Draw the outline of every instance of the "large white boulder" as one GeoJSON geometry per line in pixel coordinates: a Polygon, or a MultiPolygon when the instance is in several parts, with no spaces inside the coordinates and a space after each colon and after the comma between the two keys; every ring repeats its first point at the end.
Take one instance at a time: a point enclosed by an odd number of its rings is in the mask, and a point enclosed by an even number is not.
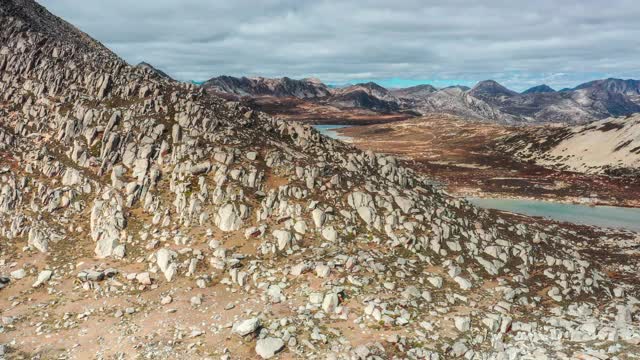
{"type": "Polygon", "coordinates": [[[95,201],[91,211],[90,220],[91,237],[96,243],[95,254],[100,258],[104,258],[112,255],[119,243],[120,236],[126,225],[125,217],[122,205],[122,198],[114,191],[108,191],[103,194],[102,199],[95,201]]]}
{"type": "Polygon", "coordinates": [[[239,230],[242,224],[242,220],[238,214],[234,205],[230,203],[227,203],[219,208],[217,212],[214,217],[214,222],[221,230],[226,232],[239,230]]]}
{"type": "Polygon", "coordinates": [[[263,339],[259,339],[256,343],[255,351],[261,358],[265,359],[269,359],[275,356],[275,354],[281,350],[284,346],[284,341],[278,338],[268,337],[263,339]]]}

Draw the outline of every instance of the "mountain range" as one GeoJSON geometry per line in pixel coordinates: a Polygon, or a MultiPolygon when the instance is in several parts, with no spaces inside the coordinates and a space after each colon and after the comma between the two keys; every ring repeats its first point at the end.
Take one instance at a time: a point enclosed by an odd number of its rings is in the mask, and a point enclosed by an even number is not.
{"type": "Polygon", "coordinates": [[[438,89],[430,85],[422,85],[398,89],[387,89],[373,82],[363,83],[333,89],[316,79],[295,80],[287,78],[276,79],[221,76],[206,81],[202,86],[209,91],[252,97],[293,97],[317,103],[332,105],[343,108],[360,108],[386,113],[401,112],[414,112],[419,114],[438,113],[447,113],[472,119],[511,124],[534,123],[582,123],[614,116],[620,116],[640,112],[640,81],[616,79],[612,78],[584,83],[573,88],[557,91],[546,85],[535,86],[521,93],[517,93],[492,80],[481,81],[472,88],[457,86],[438,89]]]}

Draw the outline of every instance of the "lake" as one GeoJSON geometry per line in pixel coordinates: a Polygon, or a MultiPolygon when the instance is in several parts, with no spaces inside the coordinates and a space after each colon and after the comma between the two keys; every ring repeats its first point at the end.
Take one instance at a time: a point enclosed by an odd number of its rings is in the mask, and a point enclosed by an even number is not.
{"type": "Polygon", "coordinates": [[[640,232],[640,208],[631,208],[604,206],[597,206],[593,207],[585,205],[568,204],[537,200],[504,199],[494,198],[466,198],[474,205],[485,208],[490,208],[533,216],[540,216],[554,220],[587,225],[593,225],[601,227],[625,229],[640,232]]]}
{"type": "Polygon", "coordinates": [[[322,134],[331,138],[343,141],[347,141],[351,138],[347,136],[342,136],[335,132],[336,129],[350,127],[350,125],[311,125],[322,134]]]}

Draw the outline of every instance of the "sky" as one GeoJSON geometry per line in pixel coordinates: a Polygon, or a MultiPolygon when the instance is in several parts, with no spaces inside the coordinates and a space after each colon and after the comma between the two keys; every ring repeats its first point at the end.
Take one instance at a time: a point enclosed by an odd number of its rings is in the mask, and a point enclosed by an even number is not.
{"type": "Polygon", "coordinates": [[[478,81],[492,79],[518,91],[544,83],[556,88],[573,87],[582,82],[607,77],[640,78],[640,0],[481,0],[474,1],[390,0],[259,0],[37,0],[52,12],[75,25],[107,46],[131,64],[146,61],[177,79],[201,81],[220,75],[305,78],[315,77],[334,85],[373,81],[389,88],[425,84],[441,87],[457,84],[472,86],[478,81]]]}

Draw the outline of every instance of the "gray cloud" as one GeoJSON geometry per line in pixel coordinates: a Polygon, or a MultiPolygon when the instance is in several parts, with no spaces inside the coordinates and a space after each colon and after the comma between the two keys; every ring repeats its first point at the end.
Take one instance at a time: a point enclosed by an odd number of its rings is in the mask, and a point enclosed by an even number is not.
{"type": "Polygon", "coordinates": [[[492,78],[518,90],[544,82],[555,87],[573,86],[580,82],[600,77],[640,77],[637,60],[640,56],[640,5],[636,0],[608,0],[605,7],[602,0],[468,1],[397,0],[387,1],[326,0],[322,1],[278,0],[255,1],[191,0],[172,1],[160,0],[39,0],[50,10],[105,44],[130,63],[146,61],[182,80],[204,80],[221,74],[256,76],[318,77],[326,82],[340,83],[390,79],[459,81],[470,84],[483,79],[492,78]]]}

